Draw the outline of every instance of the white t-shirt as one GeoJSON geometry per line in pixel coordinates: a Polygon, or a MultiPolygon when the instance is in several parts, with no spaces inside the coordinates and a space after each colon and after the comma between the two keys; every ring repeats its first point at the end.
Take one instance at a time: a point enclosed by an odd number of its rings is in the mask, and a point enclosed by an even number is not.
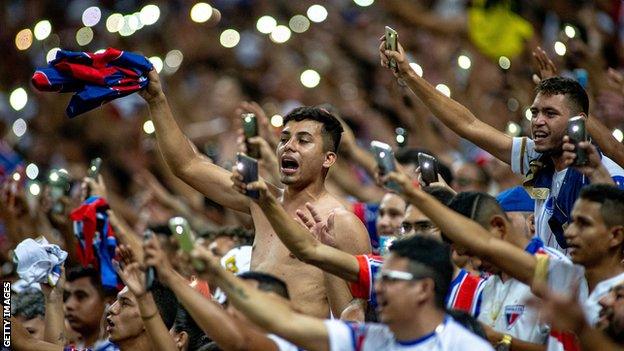
{"type": "Polygon", "coordinates": [[[350,323],[338,320],[326,320],[325,324],[329,335],[330,351],[418,351],[422,350],[433,351],[494,351],[489,342],[472,333],[451,318],[447,316],[444,322],[437,327],[435,331],[418,339],[407,342],[400,342],[396,340],[392,332],[386,325],[373,323],[350,323]]]}
{"type": "MultiPolygon", "coordinates": [[[[558,195],[568,169],[565,169],[556,173],[551,184],[551,190],[546,199],[535,199],[535,208],[534,212],[535,218],[536,235],[541,238],[545,245],[566,253],[566,250],[560,246],[550,228],[548,222],[553,212],[553,203],[558,195]]],[[[528,138],[517,137],[513,139],[511,158],[511,168],[514,173],[524,175],[529,172],[529,162],[540,157],[542,154],[535,151],[535,144],[533,140],[528,138]],[[527,139],[523,146],[523,139],[527,139]]],[[[602,156],[602,163],[610,173],[619,188],[624,188],[624,169],[606,156],[602,156]]]]}
{"type": "Polygon", "coordinates": [[[282,338],[274,334],[267,334],[267,337],[274,341],[279,351],[300,351],[303,350],[297,347],[297,346],[282,338]]]}

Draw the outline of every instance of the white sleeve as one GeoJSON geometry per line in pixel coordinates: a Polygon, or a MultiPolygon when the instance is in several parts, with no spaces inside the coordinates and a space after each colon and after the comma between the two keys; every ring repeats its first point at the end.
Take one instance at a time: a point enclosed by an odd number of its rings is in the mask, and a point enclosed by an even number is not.
{"type": "Polygon", "coordinates": [[[327,329],[328,334],[329,338],[329,351],[355,351],[355,346],[353,343],[353,334],[351,328],[349,328],[345,322],[338,320],[325,320],[324,323],[327,329]]]}
{"type": "Polygon", "coordinates": [[[580,297],[587,296],[587,283],[584,277],[584,269],[582,266],[576,265],[568,261],[557,259],[548,259],[548,284],[549,288],[558,293],[569,293],[574,285],[575,284],[580,284],[579,290],[580,294],[580,297]]]}
{"type": "Polygon", "coordinates": [[[536,153],[534,145],[535,145],[533,140],[526,137],[514,137],[512,141],[511,160],[511,167],[513,172],[517,174],[525,175],[528,171],[529,161],[537,158],[541,155],[537,151],[536,153]]]}
{"type": "Polygon", "coordinates": [[[298,351],[300,350],[297,346],[278,336],[273,334],[267,334],[267,337],[273,341],[274,341],[279,351],[298,351]]]}

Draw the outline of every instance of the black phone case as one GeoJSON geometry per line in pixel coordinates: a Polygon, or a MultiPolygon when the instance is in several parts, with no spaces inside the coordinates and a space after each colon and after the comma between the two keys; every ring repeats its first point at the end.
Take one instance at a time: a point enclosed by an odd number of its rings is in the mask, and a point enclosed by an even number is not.
{"type": "MultiPolygon", "coordinates": [[[[237,162],[243,165],[242,171],[240,171],[243,176],[243,182],[247,184],[254,182],[258,180],[258,165],[256,160],[248,156],[243,155],[239,154],[237,157],[237,162]]],[[[258,199],[259,197],[259,191],[255,190],[251,191],[247,190],[246,195],[251,198],[258,199]]]]}

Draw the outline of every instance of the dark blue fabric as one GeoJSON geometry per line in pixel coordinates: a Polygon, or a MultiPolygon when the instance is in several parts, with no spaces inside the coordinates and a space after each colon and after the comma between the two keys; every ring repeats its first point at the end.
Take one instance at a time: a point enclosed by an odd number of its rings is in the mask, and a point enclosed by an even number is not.
{"type": "Polygon", "coordinates": [[[535,201],[533,200],[522,186],[517,186],[506,190],[498,194],[496,198],[502,209],[506,212],[533,212],[535,207],[535,201]]]}

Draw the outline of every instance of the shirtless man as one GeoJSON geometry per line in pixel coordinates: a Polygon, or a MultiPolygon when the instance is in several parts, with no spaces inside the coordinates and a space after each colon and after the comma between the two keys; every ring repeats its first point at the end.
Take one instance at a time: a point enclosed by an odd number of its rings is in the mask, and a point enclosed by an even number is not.
{"type": "MultiPolygon", "coordinates": [[[[222,206],[250,214],[253,219],[255,230],[251,269],[271,273],[287,283],[294,304],[302,313],[318,317],[328,317],[330,308],[337,317],[352,299],[347,284],[336,277],[324,274],[320,269],[297,260],[280,241],[258,205],[249,198],[232,189],[232,178],[238,176],[212,163],[203,157],[181,131],[173,117],[156,72],[152,71],[149,76],[150,84],[141,94],[147,102],[156,131],[156,136],[159,148],[168,166],[176,176],[222,206]]],[[[336,243],[338,248],[353,254],[370,253],[370,245],[365,227],[354,214],[345,210],[337,199],[326,191],[324,183],[328,170],[336,161],[336,150],[339,144],[342,128],[339,122],[327,111],[317,108],[306,107],[294,110],[286,116],[277,149],[281,181],[285,186],[284,190],[271,185],[271,192],[277,197],[291,217],[295,217],[297,209],[304,208],[305,202],[310,202],[318,209],[319,215],[325,219],[333,212],[335,216],[337,238],[336,243]]]]}

